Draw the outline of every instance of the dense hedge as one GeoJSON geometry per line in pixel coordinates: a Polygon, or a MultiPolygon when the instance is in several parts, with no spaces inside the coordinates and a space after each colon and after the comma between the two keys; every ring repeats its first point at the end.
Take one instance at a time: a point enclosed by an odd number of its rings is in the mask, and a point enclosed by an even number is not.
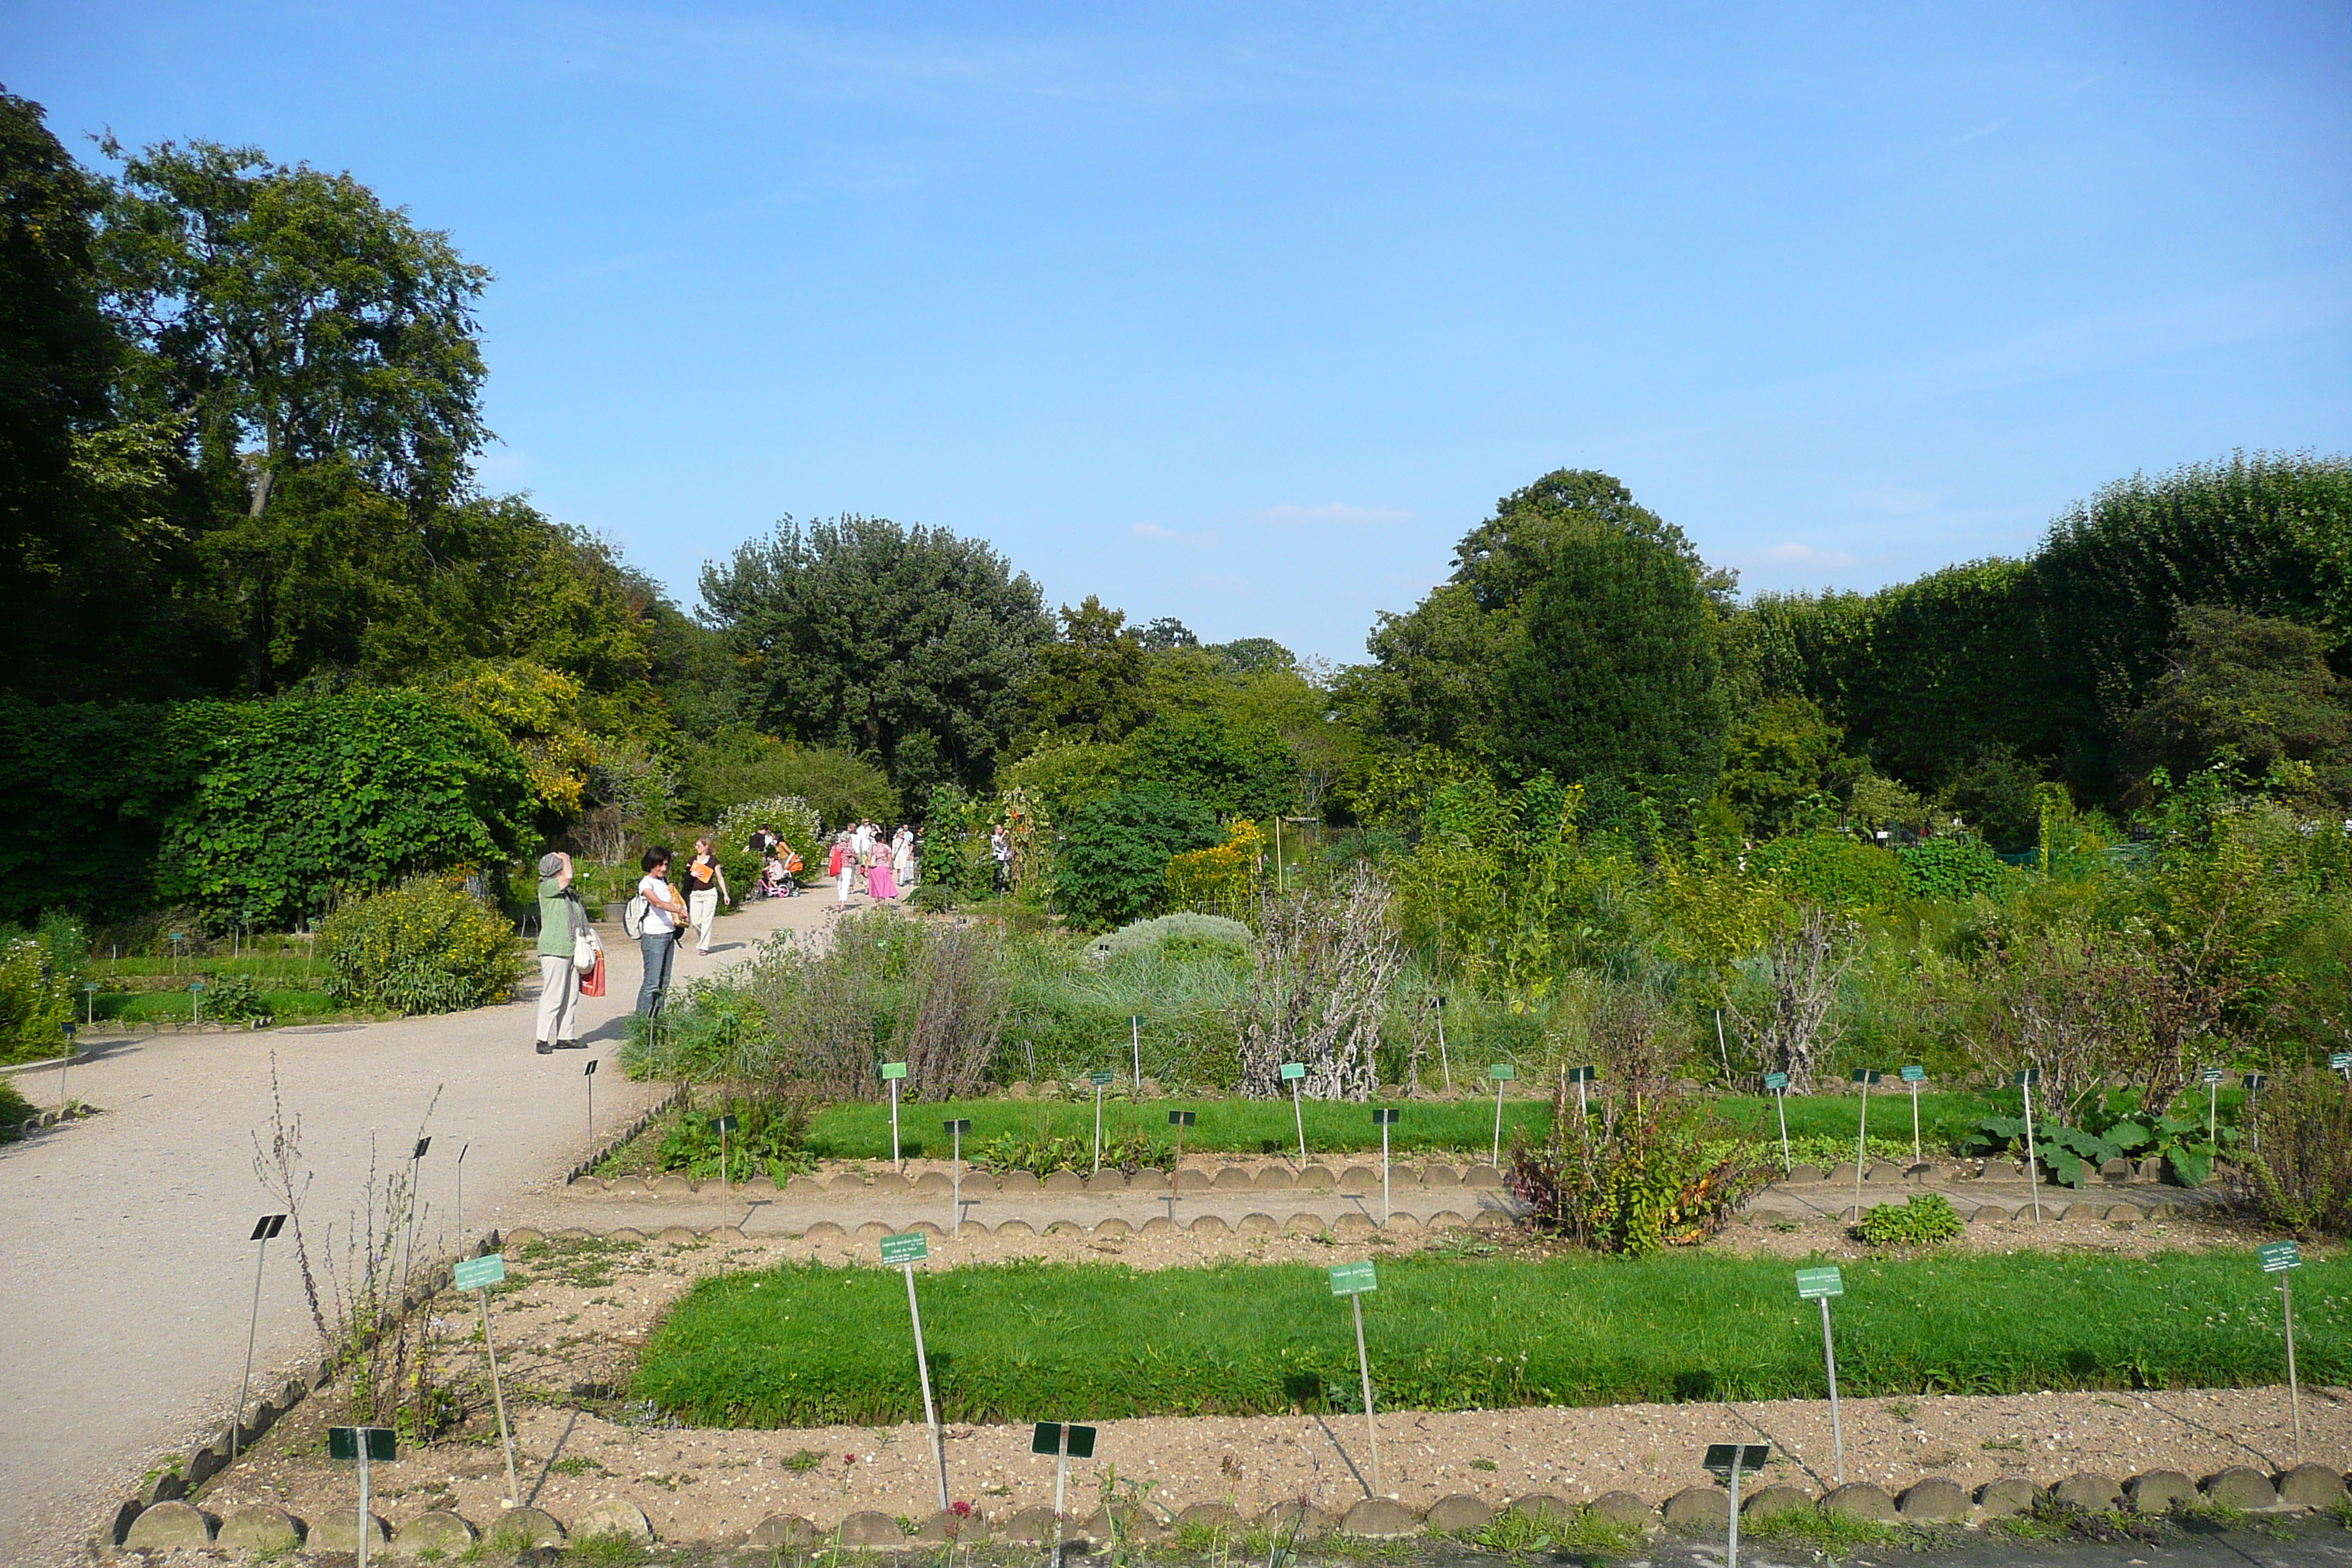
{"type": "Polygon", "coordinates": [[[0,700],[0,918],[27,921],[56,908],[109,919],[162,901],[187,904],[221,921],[282,926],[324,910],[341,891],[383,887],[419,871],[490,864],[520,852],[533,803],[523,762],[504,741],[440,700],[412,690],[367,689],[260,703],[40,707],[0,700]]]}

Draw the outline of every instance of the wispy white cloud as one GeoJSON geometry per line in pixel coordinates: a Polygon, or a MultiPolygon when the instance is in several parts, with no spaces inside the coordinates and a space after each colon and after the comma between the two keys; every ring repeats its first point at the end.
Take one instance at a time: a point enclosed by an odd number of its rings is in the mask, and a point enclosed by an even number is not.
{"type": "Polygon", "coordinates": [[[1217,536],[1211,533],[1195,533],[1174,530],[1150,523],[1137,523],[1132,526],[1132,532],[1138,538],[1164,541],[1206,548],[1214,548],[1219,542],[1217,536]]]}
{"type": "Polygon", "coordinates": [[[1310,507],[1287,502],[1267,509],[1260,514],[1266,521],[1297,525],[1356,526],[1391,524],[1413,521],[1417,514],[1407,510],[1376,507],[1357,507],[1336,501],[1325,505],[1310,507]]]}

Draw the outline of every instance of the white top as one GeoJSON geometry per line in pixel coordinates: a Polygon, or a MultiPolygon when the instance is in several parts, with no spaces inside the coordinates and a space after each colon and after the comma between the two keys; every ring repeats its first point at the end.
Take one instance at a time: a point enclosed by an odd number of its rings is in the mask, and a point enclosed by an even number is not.
{"type": "Polygon", "coordinates": [[[666,907],[656,900],[656,897],[676,898],[661,878],[648,873],[642,878],[637,887],[637,893],[647,900],[647,907],[641,929],[647,934],[660,934],[675,932],[676,920],[666,907]]]}

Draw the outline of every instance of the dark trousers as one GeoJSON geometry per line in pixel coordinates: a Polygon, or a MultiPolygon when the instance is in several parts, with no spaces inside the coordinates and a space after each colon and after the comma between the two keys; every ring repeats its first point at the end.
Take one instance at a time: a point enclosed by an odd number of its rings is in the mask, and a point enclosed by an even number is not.
{"type": "Polygon", "coordinates": [[[658,1012],[667,995],[677,933],[671,931],[660,933],[647,932],[639,937],[643,972],[635,1009],[637,1015],[649,1016],[658,1012]]]}

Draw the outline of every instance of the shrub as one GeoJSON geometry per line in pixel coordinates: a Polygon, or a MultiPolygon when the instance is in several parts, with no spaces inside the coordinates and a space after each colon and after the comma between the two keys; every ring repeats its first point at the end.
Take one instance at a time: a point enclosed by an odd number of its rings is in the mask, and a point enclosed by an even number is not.
{"type": "Polygon", "coordinates": [[[267,995],[249,975],[233,973],[205,976],[202,1002],[203,1016],[218,1023],[261,1023],[272,1017],[267,995]]]}
{"type": "MultiPolygon", "coordinates": [[[[710,830],[714,848],[730,889],[740,902],[747,896],[761,868],[747,848],[752,833],[762,826],[772,829],[803,860],[803,876],[823,876],[824,857],[819,851],[824,839],[819,812],[810,801],[797,796],[782,795],[740,802],[723,814],[710,830]]],[[[690,851],[680,859],[690,858],[690,851]]]]}
{"type": "Polygon", "coordinates": [[[727,1180],[740,1183],[764,1173],[780,1186],[790,1176],[814,1169],[814,1162],[804,1147],[809,1118],[806,1105],[801,1101],[766,1095],[727,1097],[717,1103],[684,1113],[667,1131],[657,1150],[662,1171],[677,1171],[696,1179],[717,1178],[720,1173],[722,1138],[713,1123],[719,1115],[734,1114],[739,1125],[724,1137],[727,1180]]]}
{"type": "Polygon", "coordinates": [[[1861,1239],[1873,1246],[1903,1245],[1927,1245],[1945,1241],[1963,1234],[1965,1222],[1945,1195],[1937,1193],[1913,1194],[1903,1205],[1883,1204],[1874,1206],[1862,1219],[1857,1228],[1861,1239]]]}
{"type": "Polygon", "coordinates": [[[1979,894],[1999,894],[2005,882],[2015,879],[2015,874],[1983,840],[1971,835],[1950,833],[1897,850],[1906,889],[1914,897],[1962,902],[1979,894]]]}
{"type": "Polygon", "coordinates": [[[1175,938],[1247,952],[1253,940],[1249,928],[1239,921],[1212,914],[1181,912],[1132,922],[1089,942],[1086,948],[1090,958],[1104,959],[1151,949],[1175,938]]]}
{"type": "Polygon", "coordinates": [[[61,977],[46,964],[45,950],[37,941],[16,936],[0,946],[0,1051],[14,1059],[36,1059],[59,1054],[65,1046],[62,1026],[71,1015],[72,999],[61,977]]]}
{"type": "Polygon", "coordinates": [[[12,1078],[0,1077],[0,1142],[7,1142],[18,1136],[21,1124],[37,1114],[33,1106],[24,1097],[12,1078]]]}
{"type": "Polygon", "coordinates": [[[1217,846],[1224,837],[1209,808],[1199,802],[1146,788],[1106,796],[1077,812],[1068,824],[1057,871],[1058,896],[1063,909],[1074,920],[1095,930],[1116,926],[1152,912],[1164,898],[1166,868],[1175,855],[1217,846]]]}
{"type": "Polygon", "coordinates": [[[332,912],[320,927],[316,950],[330,994],[346,1005],[418,1014],[458,1011],[505,1000],[527,966],[512,929],[489,905],[445,882],[422,878],[391,890],[362,898],[332,912]]]}
{"type": "Polygon", "coordinates": [[[2252,1104],[2258,1148],[2242,1168],[2239,1178],[2242,1200],[2264,1224],[2303,1234],[2342,1237],[2352,1233],[2352,1089],[2334,1073],[2315,1066],[2276,1075],[2252,1104]]]}
{"type": "Polygon", "coordinates": [[[1265,848],[1265,838],[1255,823],[1244,817],[1234,824],[1227,842],[1213,848],[1185,852],[1171,858],[1165,872],[1168,900],[1173,908],[1238,920],[1251,912],[1255,900],[1257,877],[1265,848]]]}

